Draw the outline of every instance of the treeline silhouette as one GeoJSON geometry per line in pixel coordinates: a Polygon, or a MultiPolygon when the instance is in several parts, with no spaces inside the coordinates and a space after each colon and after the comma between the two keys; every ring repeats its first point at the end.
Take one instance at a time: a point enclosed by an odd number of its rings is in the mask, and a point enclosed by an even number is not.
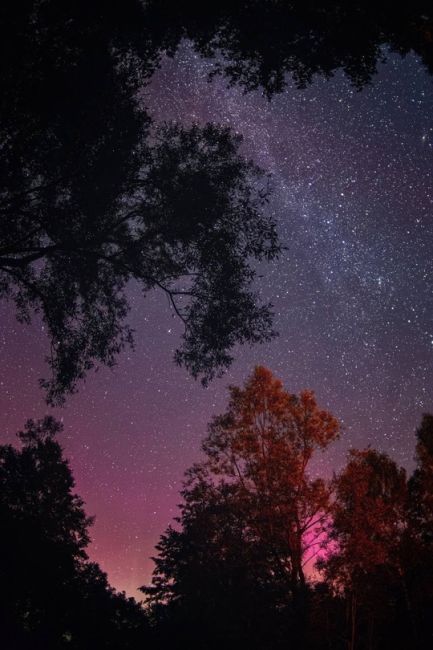
{"type": "Polygon", "coordinates": [[[49,416],[41,421],[28,421],[23,431],[18,434],[21,445],[18,449],[10,445],[0,446],[0,646],[6,650],[53,650],[58,648],[91,649],[105,648],[114,650],[140,647],[147,633],[148,625],[143,611],[134,600],[114,591],[109,585],[106,576],[96,563],[89,561],[86,551],[89,540],[88,528],[93,520],[85,514],[82,499],[73,492],[74,482],[70,468],[55,437],[61,429],[61,425],[49,416]]]}
{"type": "Polygon", "coordinates": [[[51,374],[41,380],[50,403],[60,402],[96,364],[113,365],[121,348],[134,342],[126,318],[129,308],[126,286],[131,279],[137,281],[145,293],[154,288],[166,294],[173,314],[183,322],[184,335],[174,360],[205,382],[229,366],[235,344],[261,342],[273,336],[271,306],[260,302],[253,288],[257,260],[276,258],[281,250],[272,217],[264,210],[269,193],[267,177],[239,153],[241,138],[220,126],[192,127],[154,124],[146,108],[142,90],[166,54],[173,55],[186,37],[201,55],[214,59],[214,71],[248,90],[258,89],[270,96],[283,89],[288,75],[301,87],[319,75],[328,77],[341,68],[359,88],[370,81],[386,47],[403,55],[415,51],[431,73],[433,22],[431,3],[344,2],[226,1],[211,3],[124,0],[120,3],[80,0],[4,0],[0,7],[0,217],[0,297],[14,300],[19,320],[27,323],[36,312],[42,316],[50,343],[47,359],[51,374]]]}
{"type": "Polygon", "coordinates": [[[178,519],[159,539],[152,583],[144,587],[144,607],[112,589],[100,568],[86,556],[91,520],[85,513],[82,500],[75,494],[72,473],[56,437],[62,426],[50,417],[38,422],[28,421],[24,430],[18,434],[21,446],[0,446],[0,600],[2,646],[7,650],[71,648],[139,648],[216,650],[222,647],[264,649],[293,647],[308,650],[365,650],[433,647],[433,415],[425,415],[416,434],[416,465],[411,477],[386,454],[373,449],[351,450],[345,467],[331,478],[318,476],[318,455],[339,437],[339,422],[327,411],[320,408],[311,390],[293,396],[265,367],[256,367],[243,388],[231,387],[227,412],[213,419],[202,446],[204,459],[187,470],[178,519]]]}

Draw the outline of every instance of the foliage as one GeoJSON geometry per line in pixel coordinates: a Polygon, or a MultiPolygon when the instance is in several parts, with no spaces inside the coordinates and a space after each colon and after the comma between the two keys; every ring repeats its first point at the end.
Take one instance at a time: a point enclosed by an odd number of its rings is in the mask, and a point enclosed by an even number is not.
{"type": "Polygon", "coordinates": [[[269,97],[284,90],[287,77],[292,77],[298,87],[302,88],[313,81],[315,76],[332,77],[338,70],[342,70],[359,90],[373,79],[378,62],[386,60],[386,51],[390,50],[403,56],[412,51],[420,58],[429,72],[433,73],[433,52],[432,45],[433,17],[431,4],[425,0],[391,5],[385,1],[332,2],[269,0],[225,0],[200,6],[192,0],[184,0],[174,3],[167,0],[152,0],[147,3],[147,19],[170,53],[174,53],[181,38],[190,38],[199,54],[214,60],[213,74],[224,74],[231,84],[238,83],[247,90],[262,90],[269,97]]]}
{"type": "Polygon", "coordinates": [[[115,592],[109,585],[105,575],[96,564],[88,561],[86,550],[89,540],[88,528],[93,521],[84,512],[82,499],[73,492],[74,482],[68,462],[63,457],[61,447],[54,437],[61,429],[61,425],[49,416],[40,422],[28,421],[24,430],[18,434],[22,445],[21,450],[7,444],[0,447],[0,579],[2,587],[0,598],[0,621],[2,632],[2,646],[7,650],[56,650],[62,648],[132,648],[146,633],[147,625],[143,612],[133,600],[115,592]]]}
{"type": "Polygon", "coordinates": [[[330,484],[309,479],[306,469],[314,452],[330,443],[339,429],[334,417],[318,408],[311,393],[302,393],[302,398],[288,394],[268,370],[258,366],[243,388],[230,388],[231,398],[226,413],[213,419],[203,446],[206,457],[187,472],[179,519],[159,540],[152,584],[143,588],[147,601],[147,617],[135,601],[112,590],[99,566],[89,561],[86,551],[91,520],[85,513],[82,500],[75,494],[73,476],[56,438],[62,426],[52,418],[29,422],[19,435],[20,449],[8,444],[0,447],[0,581],[0,622],[5,650],[105,649],[136,648],[148,641],[158,649],[175,648],[207,649],[249,647],[254,650],[288,647],[288,643],[310,650],[429,648],[433,632],[431,621],[433,564],[431,550],[431,416],[425,415],[417,434],[417,465],[410,479],[388,455],[371,449],[350,451],[347,465],[330,484]],[[302,575],[297,553],[307,553],[311,540],[293,525],[327,514],[316,526],[328,528],[328,537],[320,539],[326,550],[319,563],[321,575],[302,575]]]}
{"type": "Polygon", "coordinates": [[[335,480],[336,499],[333,508],[332,536],[337,542],[336,555],[340,563],[349,562],[342,574],[350,573],[351,578],[356,578],[356,574],[370,574],[377,565],[390,565],[398,563],[398,548],[406,528],[406,513],[407,499],[405,471],[387,456],[371,449],[362,451],[354,450],[350,452],[348,464],[335,480]]]}
{"type": "Polygon", "coordinates": [[[406,474],[388,455],[370,448],[350,451],[347,464],[331,482],[308,476],[309,463],[318,450],[325,449],[338,435],[338,423],[330,413],[319,408],[312,393],[304,390],[298,397],[287,393],[268,369],[257,367],[243,388],[231,387],[227,412],[213,419],[203,444],[205,459],[187,470],[178,520],[159,540],[152,583],[143,588],[159,647],[219,648],[223,644],[229,647],[273,648],[286,647],[288,642],[313,650],[338,649],[429,648],[433,632],[431,620],[433,564],[431,550],[432,529],[431,506],[431,416],[425,416],[417,434],[417,467],[408,481],[406,474]],[[321,547],[316,573],[305,572],[305,561],[321,547]]]}
{"type": "Polygon", "coordinates": [[[416,454],[417,466],[410,480],[409,485],[410,502],[412,522],[417,531],[419,537],[419,541],[426,547],[433,551],[433,416],[429,414],[425,414],[417,431],[417,437],[416,454]]]}
{"type": "Polygon", "coordinates": [[[269,305],[261,305],[254,290],[255,261],[274,259],[279,251],[274,223],[263,211],[269,192],[268,182],[259,169],[240,155],[241,139],[226,128],[210,125],[185,129],[177,125],[154,125],[137,95],[157,63],[159,50],[150,45],[143,28],[143,7],[137,0],[127,0],[119,11],[112,12],[105,2],[21,2],[2,3],[0,33],[3,50],[0,77],[2,87],[0,133],[3,144],[0,153],[0,296],[15,301],[19,319],[26,322],[39,312],[52,347],[47,359],[53,375],[43,382],[50,403],[60,403],[94,365],[113,365],[123,346],[133,344],[133,333],[126,320],[129,308],[127,286],[132,279],[139,283],[144,293],[156,288],[166,293],[174,313],[182,319],[185,327],[182,345],[175,355],[176,361],[206,382],[232,362],[230,351],[236,343],[265,341],[273,335],[269,305]]]}
{"type": "MultiPolygon", "coordinates": [[[[235,618],[236,624],[262,647],[274,645],[290,623],[294,629],[300,622],[307,592],[303,567],[312,556],[322,534],[329,507],[329,490],[324,480],[308,478],[307,469],[314,451],[325,448],[338,436],[338,422],[329,412],[319,409],[312,393],[305,390],[299,397],[287,393],[267,368],[257,367],[243,389],[230,387],[231,398],[226,413],[213,419],[203,446],[207,460],[192,467],[187,473],[180,519],[181,531],[171,527],[160,540],[152,585],[144,589],[155,612],[180,608],[182,612],[190,611],[202,618],[212,628],[216,607],[225,607],[218,615],[226,621],[235,618]],[[258,630],[253,612],[260,610],[267,623],[267,632],[258,630]],[[276,636],[269,637],[272,616],[276,636]]],[[[240,635],[232,631],[228,634],[232,639],[240,635]]]]}
{"type": "Polygon", "coordinates": [[[318,565],[325,573],[326,580],[333,589],[344,596],[349,604],[349,625],[347,631],[349,648],[355,648],[358,632],[372,628],[392,616],[392,599],[402,600],[404,596],[402,589],[402,577],[404,573],[402,550],[407,535],[407,488],[405,471],[386,455],[371,449],[350,451],[348,464],[334,480],[335,494],[330,531],[330,540],[335,546],[328,553],[326,559],[319,560],[318,565]]]}

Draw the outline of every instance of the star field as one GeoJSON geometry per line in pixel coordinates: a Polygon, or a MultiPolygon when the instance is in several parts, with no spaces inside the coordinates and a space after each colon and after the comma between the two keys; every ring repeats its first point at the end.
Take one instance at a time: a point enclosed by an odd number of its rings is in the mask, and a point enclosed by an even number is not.
{"type": "MultiPolygon", "coordinates": [[[[242,384],[257,362],[268,366],[293,393],[307,387],[315,390],[320,404],[330,409],[343,423],[342,438],[315,466],[327,475],[342,464],[347,448],[373,445],[410,468],[414,447],[414,431],[424,411],[433,411],[433,96],[433,82],[413,56],[404,60],[390,55],[387,63],[381,66],[373,84],[358,93],[340,73],[328,82],[318,78],[307,90],[298,90],[289,82],[285,92],[269,101],[256,92],[247,94],[218,77],[210,85],[206,79],[213,66],[184,44],[174,59],[166,59],[141,97],[155,119],[187,123],[212,121],[226,124],[244,137],[243,152],[272,174],[273,195],[268,208],[274,215],[285,250],[279,261],[261,268],[257,287],[263,299],[273,301],[278,339],[256,348],[239,348],[230,372],[204,389],[171,362],[181,329],[164,296],[152,292],[144,300],[137,286],[130,285],[131,323],[135,330],[136,350],[123,352],[115,370],[102,369],[88,380],[57,414],[64,422],[63,443],[88,513],[96,515],[91,554],[108,573],[112,585],[136,596],[135,589],[149,579],[154,545],[175,514],[182,472],[199,457],[199,445],[211,416],[224,410],[228,383],[242,384]]],[[[30,328],[15,323],[12,305],[1,304],[1,365],[2,441],[10,441],[27,417],[41,417],[47,410],[37,381],[44,374],[45,334],[37,317],[30,328]]]]}

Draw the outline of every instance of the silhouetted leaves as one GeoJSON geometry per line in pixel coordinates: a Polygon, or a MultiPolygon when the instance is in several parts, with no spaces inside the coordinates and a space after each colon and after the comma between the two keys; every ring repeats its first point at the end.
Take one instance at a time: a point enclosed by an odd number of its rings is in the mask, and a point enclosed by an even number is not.
{"type": "Polygon", "coordinates": [[[228,129],[210,125],[187,129],[174,125],[153,126],[137,95],[156,65],[159,54],[144,26],[143,7],[138,1],[129,0],[112,13],[105,3],[19,2],[2,4],[1,122],[0,249],[0,295],[15,300],[20,320],[29,321],[34,312],[41,313],[52,348],[48,360],[53,376],[43,382],[50,402],[61,402],[95,364],[113,365],[123,346],[132,344],[132,332],[126,320],[128,311],[127,284],[131,279],[140,282],[144,293],[156,287],[167,294],[174,313],[185,322],[183,345],[176,353],[176,361],[206,381],[231,363],[230,349],[237,343],[266,341],[272,334],[270,306],[260,305],[253,288],[253,260],[272,259],[280,252],[273,223],[264,213],[269,185],[258,168],[239,155],[240,137],[232,135],[228,129]]]}
{"type": "Polygon", "coordinates": [[[74,482],[68,462],[63,458],[62,449],[54,437],[61,428],[59,423],[49,417],[41,421],[28,421],[23,432],[18,434],[23,445],[20,450],[10,445],[0,446],[0,621],[3,647],[7,650],[56,650],[60,648],[73,648],[77,650],[92,648],[133,648],[146,634],[146,621],[142,611],[134,601],[114,592],[108,584],[106,577],[96,564],[89,562],[86,551],[89,540],[88,529],[92,521],[84,512],[82,499],[73,492],[74,482]]]}
{"type": "Polygon", "coordinates": [[[301,88],[310,83],[316,74],[329,78],[340,69],[346,73],[356,87],[360,88],[370,81],[374,75],[378,62],[385,59],[387,49],[405,55],[412,51],[419,56],[429,72],[433,73],[433,50],[432,46],[433,18],[431,3],[425,1],[391,4],[387,1],[335,2],[268,0],[227,0],[199,5],[191,0],[184,0],[174,3],[164,0],[154,0],[147,3],[148,20],[168,50],[173,53],[181,38],[190,38],[200,55],[213,58],[214,65],[213,74],[223,74],[232,83],[239,83],[247,90],[261,89],[269,97],[284,90],[287,75],[301,88]]]}

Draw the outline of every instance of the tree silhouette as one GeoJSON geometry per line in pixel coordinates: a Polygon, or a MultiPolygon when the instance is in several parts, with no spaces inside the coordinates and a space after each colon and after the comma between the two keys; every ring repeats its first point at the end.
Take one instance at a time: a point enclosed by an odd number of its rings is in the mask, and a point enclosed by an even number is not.
{"type": "Polygon", "coordinates": [[[147,627],[143,613],[137,605],[111,589],[105,576],[97,565],[88,561],[86,547],[89,541],[88,528],[92,521],[84,512],[82,499],[73,492],[74,482],[69,466],[55,437],[62,427],[50,416],[41,421],[28,421],[24,430],[18,434],[22,445],[21,450],[8,445],[0,446],[0,579],[2,587],[0,598],[0,622],[2,633],[2,646],[7,650],[52,650],[60,648],[132,648],[139,638],[145,638],[147,627]]]}
{"type": "Polygon", "coordinates": [[[420,426],[417,430],[416,459],[417,464],[413,473],[408,482],[409,502],[409,532],[407,544],[404,550],[407,570],[407,581],[412,607],[412,621],[421,647],[422,642],[425,638],[426,645],[430,645],[433,639],[433,632],[431,618],[431,613],[433,605],[433,415],[424,413],[420,426]]]}
{"type": "MultiPolygon", "coordinates": [[[[304,567],[314,554],[324,530],[329,508],[329,490],[323,479],[310,479],[306,470],[315,450],[326,448],[338,435],[338,423],[330,413],[319,409],[312,393],[305,390],[299,397],[287,393],[267,368],[257,367],[243,389],[231,387],[228,411],[211,422],[208,435],[203,444],[206,460],[192,467],[187,473],[180,519],[181,531],[170,528],[160,541],[152,586],[144,590],[152,604],[164,604],[175,608],[178,602],[195,612],[199,609],[187,604],[191,594],[200,594],[200,609],[207,608],[211,613],[222,592],[256,593],[275,615],[284,610],[286,620],[294,616],[300,635],[305,611],[306,584],[304,567]],[[255,586],[248,589],[244,584],[245,575],[255,586]]],[[[243,630],[254,628],[254,606],[250,604],[243,630]]],[[[233,614],[235,608],[229,604],[229,611],[233,614]]],[[[271,647],[276,641],[267,639],[271,647]]],[[[256,631],[252,637],[260,638],[256,631]]]]}
{"type": "Polygon", "coordinates": [[[269,96],[282,91],[286,83],[286,76],[291,76],[300,89],[310,83],[317,74],[329,79],[339,68],[346,73],[356,87],[361,88],[373,78],[378,61],[385,60],[387,49],[405,55],[412,51],[421,59],[429,72],[433,73],[433,50],[432,46],[433,18],[431,4],[423,0],[408,4],[390,5],[387,1],[370,2],[366,0],[358,2],[324,2],[271,0],[260,2],[254,0],[224,1],[199,6],[191,0],[173,3],[166,0],[153,0],[147,3],[147,19],[169,52],[174,53],[181,38],[190,38],[199,54],[214,59],[214,74],[223,74],[233,83],[239,83],[247,90],[261,89],[269,96]]]}
{"type": "Polygon", "coordinates": [[[167,293],[173,311],[185,324],[183,343],[174,358],[194,375],[207,380],[231,363],[230,349],[237,343],[262,341],[272,336],[271,315],[268,305],[260,305],[252,287],[255,274],[251,261],[274,258],[279,250],[273,220],[262,213],[269,192],[267,178],[239,153],[241,138],[232,135],[228,129],[210,125],[185,129],[175,125],[153,126],[137,94],[155,67],[159,53],[144,29],[143,7],[137,0],[129,0],[114,12],[99,0],[91,5],[83,0],[72,3],[2,2],[1,38],[3,51],[0,73],[2,89],[0,131],[2,137],[0,196],[0,296],[15,300],[20,320],[28,321],[34,312],[42,315],[52,347],[48,359],[53,376],[43,382],[51,403],[59,402],[96,363],[112,365],[123,346],[132,343],[132,332],[125,319],[129,308],[126,289],[129,280],[139,281],[144,293],[155,288],[167,293]]]}
{"type": "Polygon", "coordinates": [[[421,424],[416,433],[417,437],[416,454],[417,465],[413,474],[409,482],[411,513],[413,525],[416,529],[422,543],[433,550],[433,415],[429,414],[424,414],[421,424]]]}
{"type": "Polygon", "coordinates": [[[230,648],[244,644],[254,649],[278,647],[282,632],[290,628],[291,614],[288,608],[287,588],[283,593],[271,576],[272,567],[262,545],[249,527],[242,499],[234,486],[211,486],[206,481],[196,482],[192,491],[184,490],[185,501],[180,519],[181,531],[171,527],[162,537],[157,547],[158,552],[152,585],[143,589],[157,629],[161,647],[172,647],[174,638],[175,647],[193,647],[220,648],[222,644],[230,648]]]}

